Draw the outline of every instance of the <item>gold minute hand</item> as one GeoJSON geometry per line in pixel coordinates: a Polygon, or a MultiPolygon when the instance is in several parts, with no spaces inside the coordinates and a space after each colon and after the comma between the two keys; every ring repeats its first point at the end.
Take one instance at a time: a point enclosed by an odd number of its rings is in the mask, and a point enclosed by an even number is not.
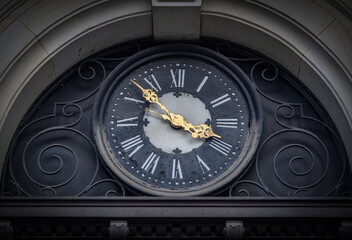
{"type": "Polygon", "coordinates": [[[197,138],[198,137],[203,138],[207,138],[215,136],[216,137],[221,138],[221,136],[214,134],[211,127],[205,124],[201,124],[195,126],[185,121],[183,116],[176,114],[171,113],[166,107],[159,102],[157,94],[152,90],[150,89],[145,89],[135,82],[135,81],[131,80],[129,80],[142,90],[143,94],[142,96],[149,102],[158,104],[162,110],[164,110],[168,115],[164,114],[160,114],[150,110],[151,109],[146,109],[146,112],[147,111],[160,116],[165,120],[166,120],[170,121],[171,125],[172,125],[177,128],[181,128],[181,127],[185,130],[190,132],[191,133],[193,138],[197,138]]]}
{"type": "Polygon", "coordinates": [[[159,103],[157,94],[152,90],[150,89],[145,89],[135,82],[136,81],[131,80],[129,80],[142,90],[143,94],[142,96],[149,102],[152,103],[159,103]]]}
{"type": "Polygon", "coordinates": [[[139,84],[132,80],[129,80],[142,90],[143,94],[142,96],[149,102],[151,103],[155,103],[159,105],[161,109],[168,113],[170,115],[172,114],[166,107],[159,102],[157,94],[152,90],[150,89],[145,89],[139,85],[139,84]]]}

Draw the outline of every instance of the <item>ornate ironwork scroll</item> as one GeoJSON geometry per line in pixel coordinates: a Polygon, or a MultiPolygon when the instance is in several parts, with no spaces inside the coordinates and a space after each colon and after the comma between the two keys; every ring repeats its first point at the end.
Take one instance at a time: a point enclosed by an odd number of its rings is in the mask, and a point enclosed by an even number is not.
{"type": "Polygon", "coordinates": [[[260,146],[257,152],[253,165],[244,176],[233,184],[229,190],[229,196],[272,196],[289,197],[318,196],[322,197],[329,196],[351,196],[351,179],[348,164],[342,142],[331,120],[310,92],[301,85],[299,81],[277,64],[267,58],[256,56],[245,56],[232,45],[228,43],[218,44],[218,51],[226,55],[245,70],[255,86],[261,98],[264,116],[263,131],[260,146]]]}
{"type": "MultiPolygon", "coordinates": [[[[262,138],[253,163],[242,177],[220,192],[217,196],[235,196],[302,197],[307,196],[318,197],[351,196],[351,174],[343,144],[333,123],[325,111],[318,102],[302,84],[278,64],[255,52],[232,43],[213,39],[205,39],[195,43],[217,51],[236,63],[249,76],[260,96],[264,117],[262,138]]],[[[1,196],[114,196],[137,195],[112,176],[102,163],[92,136],[91,111],[97,91],[108,74],[123,60],[141,50],[157,44],[150,40],[142,40],[117,46],[82,62],[55,81],[35,103],[23,119],[8,151],[5,169],[1,183],[1,196]]]]}

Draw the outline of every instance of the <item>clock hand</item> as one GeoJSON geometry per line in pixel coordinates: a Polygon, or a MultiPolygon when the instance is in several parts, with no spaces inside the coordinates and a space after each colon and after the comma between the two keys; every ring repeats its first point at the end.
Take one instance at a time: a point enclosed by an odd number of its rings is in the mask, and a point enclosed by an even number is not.
{"type": "Polygon", "coordinates": [[[151,103],[155,103],[159,105],[161,109],[168,113],[170,116],[170,118],[172,114],[173,115],[166,107],[159,102],[157,94],[152,90],[150,89],[145,89],[135,82],[136,81],[130,80],[133,83],[142,90],[143,94],[142,96],[149,102],[151,103]]]}
{"type": "Polygon", "coordinates": [[[142,90],[143,94],[142,96],[149,102],[152,103],[159,103],[157,94],[152,90],[150,89],[145,89],[135,82],[136,81],[131,80],[129,80],[142,90]]]}
{"type": "MultiPolygon", "coordinates": [[[[154,113],[163,117],[164,120],[169,120],[172,125],[177,128],[183,127],[184,118],[180,115],[177,115],[170,112],[164,105],[159,102],[157,94],[152,90],[150,89],[145,89],[139,85],[139,84],[132,80],[129,80],[142,90],[143,94],[142,96],[149,102],[151,103],[155,103],[159,105],[161,109],[165,111],[169,116],[165,115],[164,116],[159,114],[155,112],[154,113]]],[[[153,112],[148,109],[147,111],[151,112],[153,112]]]]}
{"type": "Polygon", "coordinates": [[[151,103],[155,103],[159,105],[161,109],[168,113],[170,115],[172,115],[172,113],[163,105],[159,102],[157,94],[152,90],[150,89],[145,89],[135,82],[136,81],[130,80],[133,83],[142,90],[143,94],[142,96],[149,102],[151,103]]]}
{"type": "Polygon", "coordinates": [[[165,120],[171,121],[170,117],[166,114],[161,114],[151,110],[148,108],[146,108],[145,111],[152,113],[156,115],[160,116],[165,120]]]}
{"type": "Polygon", "coordinates": [[[177,128],[181,128],[181,127],[185,130],[190,132],[191,133],[193,138],[198,138],[196,137],[204,138],[208,138],[213,136],[216,137],[220,138],[222,137],[214,133],[211,127],[205,124],[202,124],[194,126],[194,125],[185,121],[183,116],[182,116],[178,114],[174,114],[167,109],[164,105],[159,102],[157,94],[152,90],[150,89],[145,89],[135,82],[136,81],[131,80],[129,80],[142,90],[143,94],[142,96],[149,102],[158,104],[162,110],[164,110],[168,115],[164,114],[160,114],[151,110],[147,108],[146,111],[153,113],[162,117],[163,117],[164,120],[168,120],[173,126],[177,128]]]}
{"type": "Polygon", "coordinates": [[[186,122],[182,116],[180,115],[176,115],[171,113],[172,115],[172,119],[166,114],[161,114],[153,111],[146,107],[146,111],[157,115],[162,117],[165,121],[166,120],[170,121],[173,126],[178,128],[182,127],[184,130],[189,131],[192,135],[193,139],[198,137],[202,138],[206,138],[214,136],[220,138],[221,138],[221,136],[214,134],[212,130],[208,125],[204,124],[197,125],[195,126],[190,123],[186,122]]]}
{"type": "Polygon", "coordinates": [[[198,138],[196,137],[204,138],[215,137],[220,138],[222,137],[218,135],[213,132],[211,127],[205,124],[194,125],[186,121],[183,116],[174,114],[171,115],[173,115],[171,118],[171,124],[177,127],[181,127],[185,130],[190,132],[191,133],[193,138],[198,138]]]}
{"type": "Polygon", "coordinates": [[[199,138],[204,138],[215,137],[220,138],[222,137],[218,135],[213,132],[211,127],[205,124],[200,124],[195,126],[185,121],[184,122],[183,128],[188,131],[192,133],[192,137],[194,138],[201,137],[199,138]]]}

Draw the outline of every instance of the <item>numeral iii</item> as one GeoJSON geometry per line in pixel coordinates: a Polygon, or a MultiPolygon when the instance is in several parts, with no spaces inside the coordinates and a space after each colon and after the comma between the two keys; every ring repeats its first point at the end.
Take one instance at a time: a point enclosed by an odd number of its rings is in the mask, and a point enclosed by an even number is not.
{"type": "Polygon", "coordinates": [[[216,119],[216,126],[222,128],[237,128],[238,123],[238,119],[236,118],[232,119],[216,119]]]}

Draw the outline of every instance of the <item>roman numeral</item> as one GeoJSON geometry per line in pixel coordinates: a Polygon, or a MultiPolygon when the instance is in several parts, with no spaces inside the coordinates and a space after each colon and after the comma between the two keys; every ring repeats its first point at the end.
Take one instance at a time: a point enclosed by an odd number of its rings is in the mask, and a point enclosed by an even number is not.
{"type": "Polygon", "coordinates": [[[181,169],[180,160],[178,159],[173,159],[172,172],[172,179],[179,179],[177,178],[182,179],[183,177],[182,171],[181,169]]]}
{"type": "Polygon", "coordinates": [[[231,99],[228,94],[226,94],[222,96],[210,102],[210,103],[212,106],[214,108],[222,104],[231,100],[231,99]]]}
{"type": "Polygon", "coordinates": [[[133,151],[127,156],[129,157],[133,156],[137,151],[141,149],[144,145],[140,135],[137,135],[137,136],[130,138],[122,142],[121,141],[121,145],[123,149],[125,152],[129,151],[133,149],[133,151]]]}
{"type": "Polygon", "coordinates": [[[204,173],[210,170],[209,166],[197,155],[196,154],[198,161],[198,163],[203,173],[204,173]]]}
{"type": "Polygon", "coordinates": [[[137,103],[142,103],[142,104],[146,102],[144,100],[140,100],[133,98],[128,97],[124,97],[125,100],[130,101],[137,103]]]}
{"type": "Polygon", "coordinates": [[[155,85],[155,87],[152,82],[146,78],[144,78],[144,81],[148,83],[149,86],[157,92],[161,90],[162,90],[162,89],[159,84],[154,74],[150,74],[152,75],[149,75],[149,79],[153,80],[153,81],[155,85]]]}
{"type": "Polygon", "coordinates": [[[236,118],[232,119],[216,119],[216,127],[225,128],[237,128],[238,123],[238,119],[236,118]]]}
{"type": "Polygon", "coordinates": [[[208,76],[205,76],[200,84],[197,89],[196,92],[200,92],[200,90],[201,90],[208,79],[208,76]]]}
{"type": "Polygon", "coordinates": [[[119,127],[127,127],[138,126],[138,117],[133,117],[129,118],[116,121],[116,126],[119,127]]]}
{"type": "Polygon", "coordinates": [[[175,69],[177,70],[170,69],[170,71],[172,78],[172,86],[177,87],[184,87],[185,77],[185,69],[175,69]]]}
{"type": "Polygon", "coordinates": [[[156,169],[156,167],[158,163],[160,156],[158,156],[153,152],[152,152],[145,161],[141,167],[143,169],[148,172],[150,171],[153,175],[156,169]]]}
{"type": "Polygon", "coordinates": [[[210,143],[209,146],[211,147],[222,154],[226,156],[228,155],[232,147],[231,145],[214,137],[210,143]]]}

